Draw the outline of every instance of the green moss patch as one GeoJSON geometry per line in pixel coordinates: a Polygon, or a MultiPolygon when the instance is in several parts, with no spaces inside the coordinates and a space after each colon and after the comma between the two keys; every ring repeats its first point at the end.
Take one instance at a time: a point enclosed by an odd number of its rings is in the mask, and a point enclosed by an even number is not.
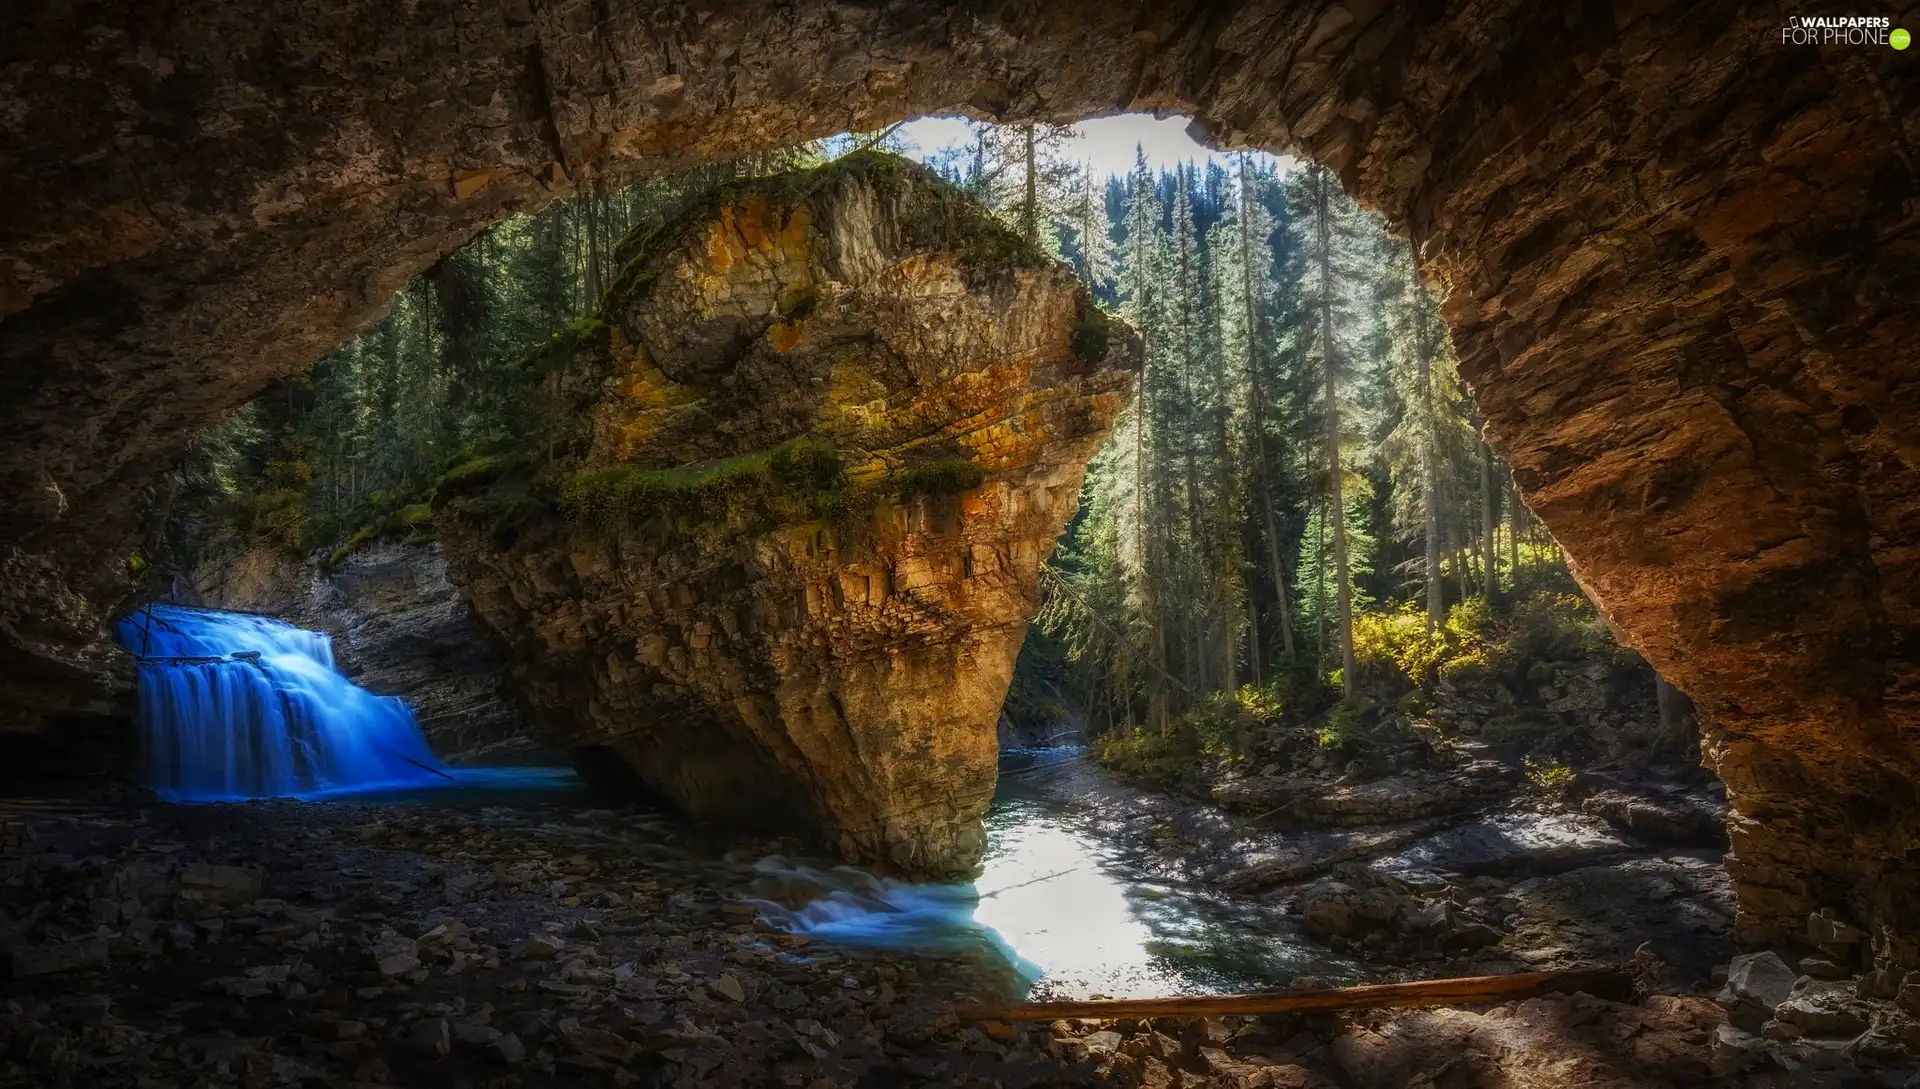
{"type": "Polygon", "coordinates": [[[822,440],[808,437],[718,461],[673,468],[645,468],[623,465],[584,470],[571,475],[559,486],[559,508],[575,524],[604,527],[637,526],[660,520],[676,525],[703,523],[753,524],[814,518],[830,511],[842,495],[842,462],[836,451],[822,440]]]}
{"type": "Polygon", "coordinates": [[[584,352],[604,352],[610,345],[611,329],[600,317],[586,317],[571,323],[521,358],[518,365],[521,369],[536,376],[568,368],[584,352]]]}

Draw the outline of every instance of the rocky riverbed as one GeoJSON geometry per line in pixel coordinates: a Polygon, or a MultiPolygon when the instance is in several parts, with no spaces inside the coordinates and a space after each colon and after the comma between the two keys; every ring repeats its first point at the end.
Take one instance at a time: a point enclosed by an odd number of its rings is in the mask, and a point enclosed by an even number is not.
{"type": "MultiPolygon", "coordinates": [[[[846,947],[790,933],[749,902],[766,893],[765,857],[794,851],[792,842],[721,840],[649,810],[598,808],[581,792],[426,794],[399,800],[162,807],[131,797],[12,804],[3,819],[0,896],[13,983],[0,1013],[0,1085],[122,1087],[440,1086],[497,1089],[573,1086],[1284,1086],[1296,1089],[1500,1086],[1903,1085],[1886,1045],[1902,1027],[1833,982],[1812,986],[1782,962],[1742,962],[1717,1003],[1713,978],[1632,1004],[1560,995],[1486,1009],[1296,1017],[961,1024],[954,1005],[1017,992],[1013,967],[986,947],[937,952],[846,947]],[[1797,1044],[1835,1027],[1872,1037],[1844,1054],[1822,1037],[1797,1044]]],[[[1724,876],[1702,858],[1654,850],[1541,878],[1427,876],[1400,863],[1427,855],[1401,849],[1263,892],[1249,903],[1292,914],[1302,935],[1371,978],[1411,978],[1601,960],[1630,941],[1696,945],[1697,959],[1725,959],[1724,876]]],[[[1162,884],[1213,885],[1239,863],[1228,844],[1274,845],[1219,808],[1138,790],[1076,761],[1013,779],[1031,797],[1050,798],[1162,884]]],[[[1441,851],[1459,825],[1416,842],[1441,851]]]]}

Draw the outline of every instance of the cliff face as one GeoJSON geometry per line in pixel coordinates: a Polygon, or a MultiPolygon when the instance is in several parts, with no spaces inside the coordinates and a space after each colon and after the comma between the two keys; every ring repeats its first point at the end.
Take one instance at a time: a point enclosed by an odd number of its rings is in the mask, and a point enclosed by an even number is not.
{"type": "Polygon", "coordinates": [[[339,667],[361,685],[378,694],[399,696],[408,702],[435,752],[445,758],[515,758],[526,753],[525,728],[502,684],[501,664],[473,626],[469,609],[447,577],[447,563],[437,544],[375,543],[328,570],[320,570],[281,551],[267,548],[209,548],[180,586],[182,600],[208,607],[262,613],[331,635],[339,667]]]}
{"type": "Polygon", "coordinates": [[[985,847],[980,821],[996,782],[996,720],[1038,595],[1037,570],[1076,507],[1084,467],[1121,408],[1141,349],[1132,332],[1103,318],[1069,271],[1028,247],[913,164],[864,154],[809,172],[740,185],[621,252],[627,263],[602,315],[528,362],[537,412],[554,429],[550,443],[458,465],[442,485],[439,524],[454,570],[484,625],[497,637],[542,738],[598,766],[612,758],[680,808],[709,820],[818,831],[840,854],[935,874],[967,870],[985,847]]]}
{"type": "Polygon", "coordinates": [[[1907,862],[1920,811],[1920,343],[1902,322],[1920,287],[1913,195],[1920,186],[1920,90],[1908,51],[1783,45],[1781,7],[1721,0],[1695,4],[1059,1],[675,4],[493,0],[457,5],[210,0],[176,16],[127,0],[84,5],[11,5],[0,12],[0,171],[13,183],[0,220],[0,729],[29,729],[96,700],[109,663],[100,625],[128,589],[123,566],[153,472],[178,454],[191,431],[304,366],[374,317],[403,282],[485,224],[579,186],[957,108],[1009,122],[1151,109],[1188,110],[1222,142],[1308,155],[1409,231],[1446,287],[1455,343],[1493,441],[1622,637],[1699,704],[1736,808],[1734,859],[1747,941],[1793,940],[1822,906],[1868,925],[1880,950],[1920,967],[1920,869],[1907,862]]]}

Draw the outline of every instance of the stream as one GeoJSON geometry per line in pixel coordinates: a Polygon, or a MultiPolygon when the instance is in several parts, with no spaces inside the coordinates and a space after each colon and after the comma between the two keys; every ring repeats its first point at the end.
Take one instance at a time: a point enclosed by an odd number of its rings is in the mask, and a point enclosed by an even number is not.
{"type": "MultiPolygon", "coordinates": [[[[829,944],[910,951],[980,951],[1007,962],[1032,998],[1142,997],[1282,989],[1307,976],[1342,983],[1359,977],[1358,967],[1303,939],[1296,921],[1276,906],[1226,897],[1157,875],[1151,859],[1091,830],[1086,815],[1052,800],[1020,776],[1009,776],[986,816],[989,845],[980,875],[970,884],[911,883],[881,878],[855,866],[822,867],[774,857],[761,861],[753,890],[764,916],[783,928],[829,944]]],[[[1074,750],[1011,754],[1024,762],[1074,759],[1074,750]]]]}

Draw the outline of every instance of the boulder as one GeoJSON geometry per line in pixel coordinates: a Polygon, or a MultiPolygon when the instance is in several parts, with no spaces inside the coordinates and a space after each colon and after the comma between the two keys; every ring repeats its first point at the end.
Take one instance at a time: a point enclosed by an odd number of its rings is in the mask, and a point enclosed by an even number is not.
{"type": "Polygon", "coordinates": [[[1873,1006],[1855,996],[1851,982],[1825,981],[1802,978],[1789,996],[1773,1010],[1776,1020],[1795,1027],[1799,1035],[1819,1037],[1852,1037],[1867,1030],[1873,1019],[1873,1006]]]}
{"type": "Polygon", "coordinates": [[[1340,880],[1327,880],[1315,884],[1302,891],[1294,908],[1300,915],[1303,929],[1314,936],[1351,938],[1390,927],[1405,913],[1417,912],[1419,905],[1413,898],[1381,886],[1358,888],[1340,880]]]}
{"type": "Polygon", "coordinates": [[[1038,594],[1038,568],[1075,509],[1086,464],[1123,405],[1141,354],[1137,336],[1103,316],[1068,269],[1022,241],[916,164],[861,153],[816,170],[734,185],[662,229],[629,239],[604,311],[527,361],[531,442],[457,467],[441,485],[437,523],[453,574],[505,656],[509,675],[543,740],[575,752],[584,773],[636,787],[702,820],[810,834],[846,857],[940,875],[968,871],[985,847],[980,821],[996,781],[996,722],[1038,594]]]}
{"type": "Polygon", "coordinates": [[[1728,970],[1726,983],[1717,999],[1727,1010],[1732,1023],[1748,1033],[1756,1032],[1774,1013],[1775,1009],[1793,993],[1797,977],[1795,972],[1773,951],[1734,956],[1728,970]]]}

